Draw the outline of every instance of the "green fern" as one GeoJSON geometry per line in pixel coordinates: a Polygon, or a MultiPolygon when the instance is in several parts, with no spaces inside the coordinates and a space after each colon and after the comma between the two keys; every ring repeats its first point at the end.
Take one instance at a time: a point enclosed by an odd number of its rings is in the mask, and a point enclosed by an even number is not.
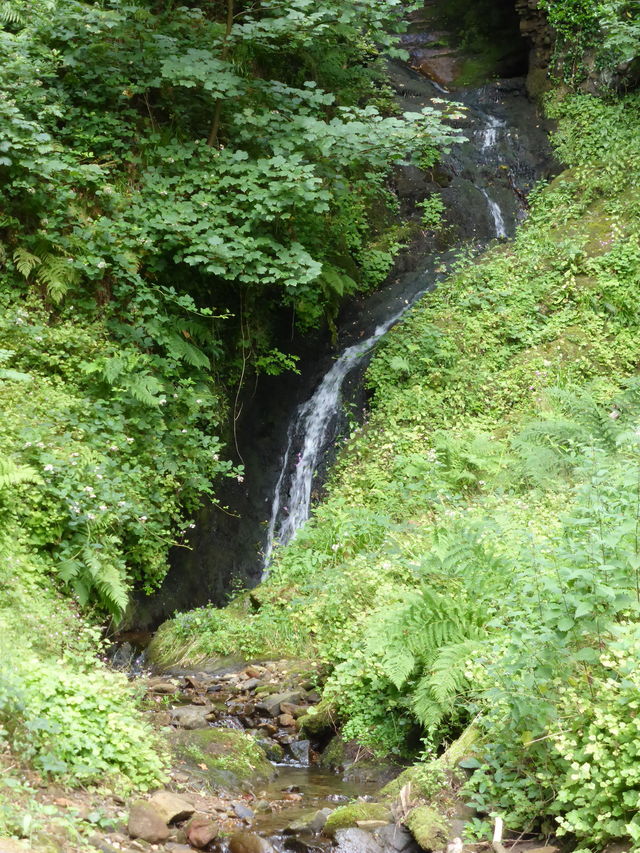
{"type": "Polygon", "coordinates": [[[154,377],[148,374],[140,374],[128,377],[126,386],[127,390],[136,400],[144,405],[151,406],[157,406],[159,402],[158,394],[162,391],[162,384],[154,377]]]}
{"type": "Polygon", "coordinates": [[[48,296],[55,304],[59,304],[72,286],[78,279],[78,273],[74,268],[69,257],[45,251],[41,256],[30,252],[22,247],[18,247],[13,254],[13,259],[16,269],[26,280],[35,272],[36,281],[44,288],[48,296]]]}
{"type": "Polygon", "coordinates": [[[26,23],[24,14],[19,10],[8,0],[4,0],[0,5],[0,26],[12,25],[22,26],[26,23]]]}
{"type": "Polygon", "coordinates": [[[116,541],[111,537],[102,537],[102,544],[86,542],[81,551],[83,570],[76,579],[75,584],[79,581],[85,589],[97,591],[99,598],[105,607],[116,616],[122,615],[128,603],[128,593],[126,585],[109,551],[105,546],[116,541]]]}
{"type": "Polygon", "coordinates": [[[27,251],[26,249],[19,247],[13,252],[13,260],[17,270],[24,278],[28,278],[30,275],[42,262],[40,257],[27,251]]]}
{"type": "Polygon", "coordinates": [[[43,256],[42,262],[36,273],[36,279],[46,290],[48,297],[56,304],[60,304],[71,287],[78,279],[78,274],[71,264],[71,258],[48,253],[43,256]]]}
{"type": "Polygon", "coordinates": [[[0,456],[0,489],[3,489],[21,484],[26,482],[37,483],[42,481],[36,470],[29,466],[19,465],[15,463],[7,457],[0,456]]]}

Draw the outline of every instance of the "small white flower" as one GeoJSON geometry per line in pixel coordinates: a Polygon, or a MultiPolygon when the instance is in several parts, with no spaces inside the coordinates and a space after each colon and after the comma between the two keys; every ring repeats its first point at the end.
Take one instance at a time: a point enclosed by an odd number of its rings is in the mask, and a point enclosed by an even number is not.
{"type": "Polygon", "coordinates": [[[142,523],[146,522],[147,518],[147,516],[145,515],[141,515],[138,520],[142,523]]]}
{"type": "Polygon", "coordinates": [[[100,510],[102,511],[106,511],[108,508],[108,506],[104,504],[100,504],[99,507],[100,510]]]}
{"type": "Polygon", "coordinates": [[[54,466],[51,464],[49,463],[44,466],[44,471],[52,471],[54,470],[54,466]]]}
{"type": "Polygon", "coordinates": [[[91,520],[95,519],[95,514],[91,513],[87,513],[87,518],[91,520]]]}
{"type": "Polygon", "coordinates": [[[106,263],[104,260],[102,260],[98,262],[97,266],[101,269],[105,268],[107,264],[106,263]]]}

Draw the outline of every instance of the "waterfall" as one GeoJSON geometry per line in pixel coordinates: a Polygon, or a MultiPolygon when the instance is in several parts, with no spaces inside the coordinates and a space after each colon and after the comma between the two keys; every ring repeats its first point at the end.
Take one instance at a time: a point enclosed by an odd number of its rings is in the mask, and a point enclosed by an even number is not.
{"type": "Polygon", "coordinates": [[[505,223],[501,208],[497,202],[491,198],[487,190],[481,187],[481,193],[486,199],[490,214],[494,224],[496,235],[499,238],[504,238],[508,237],[505,223]]]}
{"type": "Polygon", "coordinates": [[[345,349],[325,375],[311,398],[299,407],[289,428],[287,445],[274,494],[264,553],[264,569],[268,568],[276,541],[280,544],[288,543],[309,516],[314,475],[323,452],[332,439],[331,430],[339,411],[342,395],[342,387],[347,376],[372,349],[377,341],[408,311],[417,297],[406,304],[403,309],[378,326],[368,338],[345,349]],[[293,443],[296,435],[304,438],[290,482],[286,507],[283,506],[284,488],[293,443]],[[283,512],[284,516],[278,527],[278,519],[283,512]]]}
{"type": "Polygon", "coordinates": [[[487,126],[480,130],[479,134],[480,140],[480,147],[483,152],[492,149],[496,144],[498,140],[498,131],[505,126],[504,122],[491,115],[486,115],[487,126]]]}
{"type": "MultiPolygon", "coordinates": [[[[343,384],[348,376],[371,351],[377,342],[427,290],[429,285],[426,280],[421,286],[419,293],[406,303],[403,309],[377,327],[368,337],[344,350],[325,375],[310,398],[296,410],[288,429],[286,446],[273,496],[265,544],[263,550],[263,571],[267,573],[276,543],[283,545],[291,541],[309,516],[314,479],[324,453],[335,437],[335,428],[341,405],[343,384]]],[[[488,208],[496,238],[506,238],[508,234],[502,208],[482,185],[484,181],[481,170],[491,166],[499,154],[498,145],[507,123],[479,109],[476,114],[480,126],[472,132],[477,141],[478,160],[475,186],[481,191],[488,208]]]]}

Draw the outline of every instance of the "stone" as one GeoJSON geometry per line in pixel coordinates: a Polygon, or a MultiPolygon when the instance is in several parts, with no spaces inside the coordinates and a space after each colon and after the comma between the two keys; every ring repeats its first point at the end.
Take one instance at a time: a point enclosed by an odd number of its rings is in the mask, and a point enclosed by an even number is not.
{"type": "Polygon", "coordinates": [[[149,686],[149,692],[160,694],[168,695],[175,694],[178,688],[173,684],[169,682],[161,682],[157,683],[154,683],[149,686]]]}
{"type": "Polygon", "coordinates": [[[264,667],[257,665],[250,665],[245,668],[244,673],[250,678],[254,678],[259,679],[264,673],[266,671],[264,667]]]}
{"type": "Polygon", "coordinates": [[[332,712],[327,708],[321,705],[307,709],[306,713],[298,717],[302,731],[307,735],[318,737],[334,729],[334,721],[332,712]]]}
{"type": "Polygon", "coordinates": [[[361,829],[353,828],[338,831],[335,838],[336,846],[333,853],[382,853],[382,849],[380,845],[372,835],[361,829]]]}
{"type": "Polygon", "coordinates": [[[208,817],[201,815],[197,815],[190,820],[186,828],[186,835],[189,842],[195,848],[202,849],[208,846],[218,835],[218,827],[216,823],[208,817]]]}
{"type": "Polygon", "coordinates": [[[229,853],[275,853],[273,846],[265,839],[255,833],[245,832],[240,832],[231,836],[228,843],[229,853]]]}
{"type": "Polygon", "coordinates": [[[168,851],[171,851],[171,853],[191,853],[192,849],[191,845],[175,842],[168,842],[165,846],[168,851]]]}
{"type": "Polygon", "coordinates": [[[258,710],[265,711],[270,717],[277,717],[281,712],[280,708],[282,702],[295,704],[299,702],[303,695],[302,691],[298,690],[280,693],[275,693],[267,696],[263,696],[256,706],[258,710]]]}
{"type": "Polygon", "coordinates": [[[239,801],[232,801],[232,807],[234,812],[238,818],[245,820],[252,820],[255,816],[254,811],[245,804],[239,801]]]}
{"type": "Polygon", "coordinates": [[[309,766],[310,750],[310,742],[307,740],[299,740],[301,741],[296,741],[289,744],[289,749],[294,759],[304,766],[309,766]]]}
{"type": "Polygon", "coordinates": [[[283,713],[279,715],[278,720],[280,726],[287,728],[295,726],[295,719],[292,715],[283,713]]]}
{"type": "Polygon", "coordinates": [[[166,824],[185,820],[193,815],[196,809],[184,798],[178,795],[168,791],[161,791],[154,794],[148,801],[163,818],[166,824]]]}
{"type": "Polygon", "coordinates": [[[166,841],[170,834],[167,824],[157,810],[148,802],[144,800],[137,800],[130,808],[128,824],[128,832],[131,838],[139,838],[152,844],[166,841]]]}
{"type": "Polygon", "coordinates": [[[241,686],[243,691],[248,692],[254,690],[260,683],[258,678],[250,678],[243,682],[241,686]]]}
{"type": "Polygon", "coordinates": [[[325,808],[305,815],[289,824],[285,831],[287,834],[294,834],[299,832],[316,834],[322,832],[328,818],[333,809],[325,808]]]}
{"type": "Polygon", "coordinates": [[[258,737],[256,740],[259,746],[263,749],[266,756],[269,761],[278,763],[283,761],[285,755],[283,747],[278,743],[270,739],[258,737]]]}
{"type": "Polygon", "coordinates": [[[171,713],[171,719],[173,724],[188,730],[194,730],[208,727],[208,723],[206,717],[209,709],[201,706],[188,705],[173,709],[171,713]]]}
{"type": "Polygon", "coordinates": [[[384,827],[375,831],[374,836],[386,853],[418,853],[421,849],[408,829],[402,825],[398,824],[388,824],[384,827]]]}
{"type": "Polygon", "coordinates": [[[300,705],[292,703],[286,702],[282,702],[280,706],[281,712],[283,714],[288,714],[296,719],[306,714],[308,710],[308,706],[300,705]]]}

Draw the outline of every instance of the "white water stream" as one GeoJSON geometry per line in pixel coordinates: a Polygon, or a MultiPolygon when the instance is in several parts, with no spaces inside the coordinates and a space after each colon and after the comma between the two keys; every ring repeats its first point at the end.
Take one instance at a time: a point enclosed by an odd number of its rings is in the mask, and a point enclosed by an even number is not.
{"type": "Polygon", "coordinates": [[[264,554],[264,567],[268,569],[276,539],[279,544],[287,544],[309,516],[314,475],[321,455],[326,446],[340,406],[343,385],[346,378],[364,356],[371,351],[375,344],[409,309],[415,301],[415,298],[401,310],[376,328],[371,336],[345,349],[325,375],[311,398],[299,408],[288,430],[287,445],[280,474],[275,489],[264,554]],[[298,455],[288,491],[288,506],[282,506],[283,488],[287,474],[289,459],[295,434],[304,436],[302,447],[298,455]],[[276,532],[281,513],[285,513],[283,518],[276,532]]]}
{"type": "MultiPolygon", "coordinates": [[[[283,456],[281,469],[274,492],[264,551],[263,567],[267,573],[276,543],[283,545],[290,542],[309,516],[314,478],[325,449],[333,437],[331,433],[340,409],[343,385],[348,375],[371,350],[379,339],[405,314],[427,289],[426,282],[425,287],[398,312],[377,327],[369,337],[345,349],[332,365],[309,400],[299,407],[288,428],[286,449],[283,456]],[[296,445],[300,447],[294,467],[290,456],[296,445]]],[[[489,162],[498,143],[501,128],[506,124],[493,116],[486,114],[486,124],[479,132],[479,149],[485,163],[489,162]]],[[[506,238],[508,234],[502,210],[486,189],[479,188],[488,205],[497,238],[506,238]]]]}
{"type": "Polygon", "coordinates": [[[502,211],[499,205],[495,200],[491,198],[487,190],[482,187],[481,192],[484,197],[485,197],[494,226],[497,238],[506,238],[508,235],[502,211]]]}

